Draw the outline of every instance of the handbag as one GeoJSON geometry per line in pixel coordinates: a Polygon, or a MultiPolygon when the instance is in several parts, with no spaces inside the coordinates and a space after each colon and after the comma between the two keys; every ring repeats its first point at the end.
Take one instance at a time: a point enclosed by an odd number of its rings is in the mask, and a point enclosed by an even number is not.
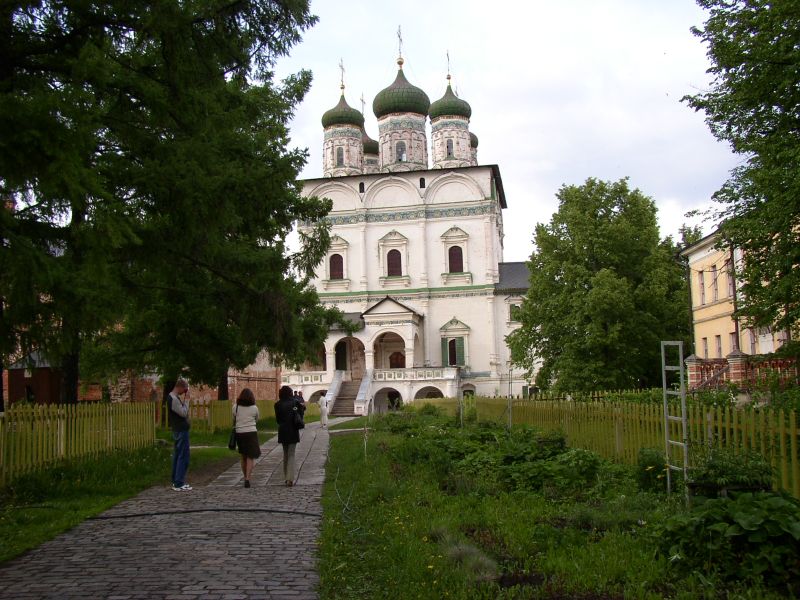
{"type": "Polygon", "coordinates": [[[238,415],[238,404],[237,404],[235,412],[233,426],[229,437],[228,448],[231,450],[236,450],[237,443],[236,434],[236,419],[238,415]]]}
{"type": "Polygon", "coordinates": [[[299,409],[296,401],[293,407],[293,422],[295,429],[303,429],[305,425],[304,424],[303,413],[299,409]]]}

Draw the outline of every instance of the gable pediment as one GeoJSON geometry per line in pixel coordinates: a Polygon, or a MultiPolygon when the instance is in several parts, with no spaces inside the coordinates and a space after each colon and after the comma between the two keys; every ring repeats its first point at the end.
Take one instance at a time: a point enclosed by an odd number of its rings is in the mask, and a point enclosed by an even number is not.
{"type": "Polygon", "coordinates": [[[379,241],[383,243],[390,243],[407,242],[408,240],[407,238],[395,230],[392,230],[381,238],[379,241]]]}
{"type": "Polygon", "coordinates": [[[411,316],[420,316],[416,311],[391,297],[386,296],[361,314],[365,317],[371,317],[394,316],[404,315],[411,316]]]}
{"type": "Polygon", "coordinates": [[[453,226],[444,233],[440,238],[446,241],[458,241],[463,240],[468,238],[469,236],[466,232],[457,226],[453,226]]]}
{"type": "Polygon", "coordinates": [[[470,327],[458,319],[454,316],[451,320],[446,323],[440,329],[441,332],[460,332],[469,331],[470,327]]]}

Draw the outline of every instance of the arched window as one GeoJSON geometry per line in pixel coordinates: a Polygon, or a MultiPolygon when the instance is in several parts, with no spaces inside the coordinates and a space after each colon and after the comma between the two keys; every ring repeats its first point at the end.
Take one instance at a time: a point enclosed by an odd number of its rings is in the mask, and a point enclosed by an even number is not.
{"type": "Polygon", "coordinates": [[[463,257],[462,248],[459,246],[451,246],[448,250],[448,257],[449,273],[463,273],[463,257]]]}
{"type": "Polygon", "coordinates": [[[426,187],[426,181],[424,177],[420,177],[419,182],[419,186],[422,190],[423,189],[426,187]]]}
{"type": "Polygon", "coordinates": [[[447,158],[452,158],[453,156],[453,140],[451,139],[447,139],[446,142],[446,154],[447,158]]]}
{"type": "Polygon", "coordinates": [[[404,141],[398,141],[396,144],[396,162],[407,162],[407,158],[406,145],[404,141]]]}
{"type": "Polygon", "coordinates": [[[344,166],[344,149],[341,147],[337,147],[336,152],[336,166],[339,167],[344,166]]]}
{"type": "Polygon", "coordinates": [[[339,280],[343,279],[343,259],[342,255],[338,254],[331,254],[329,261],[329,278],[332,280],[339,280]]]}
{"type": "Polygon", "coordinates": [[[396,249],[391,249],[387,254],[387,276],[402,276],[402,260],[400,251],[396,249]]]}
{"type": "Polygon", "coordinates": [[[364,193],[365,191],[365,186],[364,182],[359,182],[359,193],[364,193]]]}

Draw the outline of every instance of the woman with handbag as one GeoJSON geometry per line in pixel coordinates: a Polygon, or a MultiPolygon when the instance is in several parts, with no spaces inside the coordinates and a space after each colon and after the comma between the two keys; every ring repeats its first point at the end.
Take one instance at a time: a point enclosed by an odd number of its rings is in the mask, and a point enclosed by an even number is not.
{"type": "Polygon", "coordinates": [[[241,456],[241,466],[244,479],[244,487],[249,489],[252,473],[256,459],[260,457],[261,453],[256,424],[259,418],[259,412],[255,402],[255,396],[249,388],[244,388],[238,396],[234,410],[234,427],[236,439],[236,445],[241,456]]]}
{"type": "Polygon", "coordinates": [[[299,429],[303,428],[303,415],[306,406],[294,399],[292,389],[287,386],[282,386],[279,391],[279,398],[275,405],[275,414],[278,425],[278,441],[283,447],[283,460],[284,478],[286,486],[291,487],[294,483],[294,458],[296,446],[299,441],[299,429]]]}

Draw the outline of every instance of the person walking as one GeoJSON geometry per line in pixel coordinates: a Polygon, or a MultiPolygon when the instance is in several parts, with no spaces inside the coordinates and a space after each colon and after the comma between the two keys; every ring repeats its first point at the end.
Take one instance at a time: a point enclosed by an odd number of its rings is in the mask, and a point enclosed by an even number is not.
{"type": "Polygon", "coordinates": [[[320,418],[322,428],[327,428],[328,422],[328,411],[327,396],[328,395],[324,394],[319,398],[320,418]]]}
{"type": "Polygon", "coordinates": [[[167,404],[168,410],[168,421],[174,442],[172,461],[172,490],[177,491],[189,491],[193,489],[185,480],[189,465],[190,457],[190,447],[189,432],[190,428],[189,411],[189,390],[188,381],[179,377],[169,395],[167,404]]]}
{"type": "Polygon", "coordinates": [[[302,416],[305,411],[304,404],[296,400],[290,387],[282,386],[279,391],[279,400],[274,404],[276,420],[278,424],[278,441],[283,447],[283,460],[284,478],[286,486],[291,487],[294,483],[294,459],[296,446],[300,439],[299,430],[295,423],[295,410],[302,416]]]}
{"type": "Polygon", "coordinates": [[[249,388],[244,388],[238,396],[234,410],[234,418],[237,447],[241,457],[241,467],[244,478],[244,488],[251,488],[250,480],[255,463],[255,459],[259,458],[261,453],[256,424],[259,418],[259,410],[255,403],[255,396],[249,388]]]}

